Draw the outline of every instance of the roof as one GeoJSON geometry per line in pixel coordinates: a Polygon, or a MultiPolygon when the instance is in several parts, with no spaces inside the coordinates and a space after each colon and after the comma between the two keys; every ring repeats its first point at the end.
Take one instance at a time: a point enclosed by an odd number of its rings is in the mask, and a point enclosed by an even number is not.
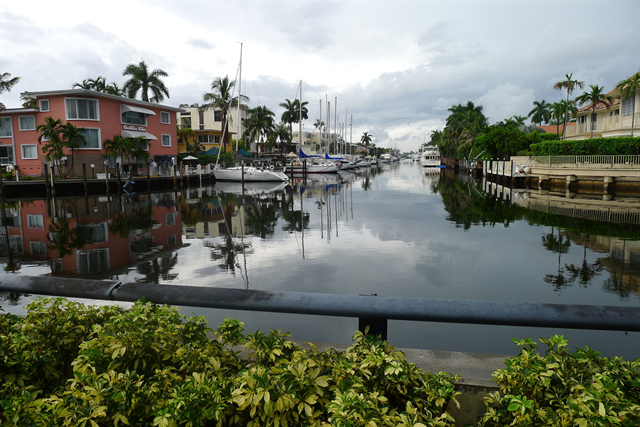
{"type": "MultiPolygon", "coordinates": [[[[537,126],[537,129],[541,129],[547,133],[556,133],[558,132],[563,133],[564,123],[563,123],[558,126],[554,125],[537,126]]],[[[575,125],[575,123],[573,122],[569,122],[568,121],[567,126],[575,125]]]]}
{"type": "MultiPolygon", "coordinates": [[[[578,113],[579,112],[591,111],[592,107],[592,104],[588,104],[578,109],[578,113]]],[[[607,109],[607,107],[604,103],[600,102],[599,101],[596,105],[596,111],[607,109]]],[[[617,98],[612,101],[610,106],[609,108],[616,106],[620,104],[620,100],[621,99],[617,98]]]]}
{"type": "Polygon", "coordinates": [[[39,108],[29,108],[19,107],[21,108],[16,108],[4,109],[0,110],[0,114],[10,114],[19,113],[17,114],[24,113],[34,113],[39,112],[39,108]]]}
{"type": "Polygon", "coordinates": [[[43,91],[35,92],[25,92],[21,93],[21,96],[34,98],[51,96],[54,95],[80,95],[103,98],[111,99],[132,104],[149,107],[149,106],[159,108],[170,111],[183,112],[183,109],[155,103],[143,101],[96,91],[83,89],[66,89],[64,90],[43,91]]]}

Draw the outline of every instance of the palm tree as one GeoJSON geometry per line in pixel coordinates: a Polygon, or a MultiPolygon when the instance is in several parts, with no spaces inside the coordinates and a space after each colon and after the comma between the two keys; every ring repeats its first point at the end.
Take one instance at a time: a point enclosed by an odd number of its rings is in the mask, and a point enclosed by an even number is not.
{"type": "Polygon", "coordinates": [[[316,119],[316,122],[314,123],[314,127],[317,129],[323,130],[325,125],[325,123],[319,119],[316,119]]]}
{"type": "Polygon", "coordinates": [[[69,174],[73,169],[74,159],[74,150],[80,147],[86,143],[86,139],[84,133],[80,131],[80,129],[70,123],[66,123],[66,124],[62,126],[61,131],[63,146],[71,150],[71,161],[70,166],[67,173],[69,174]]]}
{"type": "Polygon", "coordinates": [[[272,111],[265,106],[259,106],[252,109],[248,110],[249,117],[246,121],[245,132],[249,140],[256,140],[258,145],[262,143],[262,138],[266,141],[273,132],[275,123],[273,118],[275,115],[272,111]]]}
{"type": "Polygon", "coordinates": [[[604,87],[602,87],[595,85],[590,85],[590,91],[584,93],[575,99],[579,105],[590,104],[592,112],[591,115],[591,138],[593,138],[595,111],[598,103],[602,103],[608,110],[611,106],[611,102],[613,101],[613,97],[604,93],[603,91],[604,87]]]}
{"type": "Polygon", "coordinates": [[[632,114],[631,135],[632,138],[634,133],[635,119],[635,95],[636,91],[640,90],[640,72],[635,74],[627,79],[620,82],[615,87],[616,91],[620,92],[622,99],[627,98],[633,98],[632,105],[632,114]]]}
{"type": "Polygon", "coordinates": [[[361,143],[365,145],[367,154],[368,154],[368,148],[369,144],[372,140],[372,136],[367,132],[364,132],[362,136],[361,137],[361,143]]]}
{"type": "Polygon", "coordinates": [[[36,99],[28,95],[21,95],[20,100],[24,102],[22,104],[23,108],[37,108],[38,103],[36,99]]]}
{"type": "Polygon", "coordinates": [[[120,88],[115,82],[113,82],[108,85],[105,88],[104,92],[112,95],[121,96],[126,96],[126,94],[124,88],[120,88]]]}
{"type": "Polygon", "coordinates": [[[280,145],[280,151],[281,155],[283,155],[286,144],[291,144],[292,140],[290,130],[287,126],[285,122],[280,122],[274,127],[273,132],[274,135],[278,141],[280,145]]]}
{"type": "MultiPolygon", "coordinates": [[[[553,87],[556,90],[561,90],[566,88],[567,92],[566,102],[568,107],[569,103],[569,98],[571,94],[577,88],[582,89],[584,86],[584,82],[572,79],[573,72],[565,75],[565,80],[560,81],[555,83],[553,87]]],[[[563,139],[566,132],[567,121],[568,113],[568,109],[565,113],[563,133],[563,139]]]]}
{"type": "Polygon", "coordinates": [[[160,69],[156,69],[150,72],[145,62],[141,61],[138,65],[134,64],[129,64],[123,72],[123,76],[132,76],[124,85],[123,88],[129,98],[136,98],[138,92],[141,91],[142,100],[146,102],[154,102],[158,103],[163,101],[165,96],[169,99],[169,92],[160,77],[168,77],[167,73],[160,69]],[[153,96],[149,99],[149,90],[153,96]]]}
{"type": "Polygon", "coordinates": [[[206,93],[202,96],[205,102],[204,108],[209,109],[216,109],[220,110],[220,115],[222,126],[223,139],[221,142],[222,148],[222,153],[226,153],[226,146],[231,140],[228,129],[228,122],[227,117],[231,108],[237,107],[239,114],[244,105],[251,99],[244,95],[240,95],[240,100],[233,96],[233,89],[236,83],[229,80],[228,75],[223,78],[216,77],[211,84],[211,89],[213,92],[206,93]]]}
{"type": "Polygon", "coordinates": [[[293,102],[288,99],[285,99],[285,102],[279,104],[280,107],[284,108],[284,111],[281,116],[281,121],[288,125],[290,133],[292,134],[292,125],[295,121],[296,114],[295,101],[293,102]]]}
{"type": "Polygon", "coordinates": [[[5,91],[9,92],[20,80],[22,78],[18,77],[11,78],[11,74],[9,73],[4,73],[0,74],[0,94],[4,93],[5,91]]]}
{"type": "Polygon", "coordinates": [[[527,117],[531,117],[531,122],[540,125],[544,122],[546,124],[548,123],[551,115],[550,108],[550,104],[543,100],[541,102],[535,101],[533,102],[534,108],[528,113],[527,117]]]}
{"type": "MultiPolygon", "coordinates": [[[[126,155],[128,155],[133,148],[133,144],[130,139],[117,134],[110,139],[104,140],[104,150],[107,155],[114,157],[114,162],[119,155],[122,163],[126,155]]],[[[118,176],[120,175],[120,171],[118,169],[118,176]]]]}
{"type": "Polygon", "coordinates": [[[59,175],[62,176],[62,173],[60,161],[64,154],[63,150],[64,146],[61,135],[63,126],[61,119],[54,119],[51,117],[46,117],[44,123],[38,125],[36,129],[40,134],[38,140],[40,144],[43,138],[48,142],[42,147],[42,151],[45,155],[46,161],[53,161],[57,163],[59,175]]]}
{"type": "Polygon", "coordinates": [[[184,143],[188,145],[189,144],[189,140],[191,140],[195,139],[195,134],[192,128],[188,127],[180,127],[179,125],[177,133],[179,144],[183,144],[184,143]]]}
{"type": "Polygon", "coordinates": [[[139,136],[132,140],[131,141],[131,145],[128,153],[129,165],[129,170],[130,178],[133,177],[132,159],[135,160],[136,167],[139,167],[140,164],[146,164],[150,157],[149,151],[146,148],[147,143],[145,137],[139,136]]]}
{"type": "Polygon", "coordinates": [[[93,89],[93,85],[91,81],[91,79],[85,79],[80,83],[76,82],[72,87],[72,89],[78,89],[91,90],[93,89]]]}

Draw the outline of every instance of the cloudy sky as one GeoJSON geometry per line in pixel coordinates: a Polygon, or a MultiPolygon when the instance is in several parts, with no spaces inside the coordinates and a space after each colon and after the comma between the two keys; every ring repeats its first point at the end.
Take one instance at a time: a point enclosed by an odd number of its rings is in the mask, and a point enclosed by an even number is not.
{"type": "Polygon", "coordinates": [[[534,100],[558,101],[563,95],[551,87],[568,72],[588,84],[598,84],[610,91],[616,83],[640,70],[640,1],[372,1],[330,2],[294,1],[80,1],[24,0],[0,3],[0,71],[21,77],[20,83],[0,99],[8,108],[20,106],[20,92],[71,88],[74,83],[101,75],[121,86],[126,79],[121,75],[127,64],[144,61],[152,68],[164,69],[170,76],[164,79],[170,93],[169,105],[200,102],[216,76],[237,75],[241,41],[243,45],[242,92],[251,98],[250,106],[266,105],[280,117],[282,110],[277,104],[297,96],[298,81],[303,80],[303,99],[309,102],[309,118],[304,127],[310,131],[319,115],[319,102],[327,97],[334,108],[337,96],[338,123],[345,123],[345,107],[349,116],[353,115],[353,142],[367,130],[382,147],[395,146],[404,151],[416,150],[434,129],[442,129],[450,106],[470,100],[482,106],[491,123],[516,115],[527,115],[534,100]]]}

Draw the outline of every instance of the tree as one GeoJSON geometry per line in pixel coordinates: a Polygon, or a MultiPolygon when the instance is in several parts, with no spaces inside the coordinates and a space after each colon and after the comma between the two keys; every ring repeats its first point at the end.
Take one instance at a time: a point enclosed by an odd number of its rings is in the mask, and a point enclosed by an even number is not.
{"type": "Polygon", "coordinates": [[[229,80],[228,75],[223,78],[217,76],[213,81],[211,85],[212,92],[203,94],[203,99],[207,104],[203,105],[205,109],[216,109],[220,110],[220,116],[222,124],[222,139],[221,144],[222,153],[226,153],[226,146],[231,139],[229,134],[227,117],[231,108],[237,107],[239,112],[249,100],[248,96],[240,95],[239,101],[237,96],[233,97],[233,89],[236,83],[229,80]]]}
{"type": "Polygon", "coordinates": [[[517,125],[525,125],[525,122],[527,118],[527,116],[524,116],[516,115],[506,120],[507,125],[509,123],[514,123],[517,125]]]}
{"type": "Polygon", "coordinates": [[[626,98],[634,98],[632,102],[632,112],[631,135],[632,138],[634,134],[635,119],[635,95],[636,91],[640,90],[640,73],[636,73],[636,74],[632,76],[625,80],[619,82],[615,87],[616,91],[620,92],[621,97],[621,101],[626,98]]]}
{"type": "Polygon", "coordinates": [[[259,106],[252,109],[248,110],[249,117],[245,122],[245,133],[249,140],[255,140],[257,144],[261,144],[264,136],[265,143],[273,132],[275,124],[273,118],[275,115],[272,111],[265,106],[259,106]]]}
{"type": "Polygon", "coordinates": [[[81,145],[86,144],[86,139],[84,133],[77,127],[70,123],[67,123],[62,126],[61,130],[62,142],[64,147],[70,149],[71,153],[71,159],[70,166],[67,173],[69,174],[73,169],[74,159],[74,150],[81,147],[81,145]]]}
{"type": "Polygon", "coordinates": [[[285,122],[279,122],[272,131],[274,135],[278,141],[280,146],[280,152],[283,156],[286,144],[291,144],[292,140],[292,135],[285,122]]]}
{"type": "Polygon", "coordinates": [[[519,151],[527,149],[529,145],[526,136],[518,127],[515,123],[509,121],[506,123],[498,123],[488,127],[477,137],[475,142],[477,146],[482,148],[493,158],[507,158],[518,153],[519,151]]]}
{"type": "Polygon", "coordinates": [[[591,130],[591,138],[593,138],[595,111],[598,104],[603,104],[608,110],[611,106],[611,102],[613,101],[613,97],[608,95],[603,92],[604,87],[602,87],[595,85],[590,85],[590,91],[584,92],[583,94],[576,98],[576,102],[580,105],[589,104],[591,105],[591,122],[590,126],[591,130]]]}
{"type": "Polygon", "coordinates": [[[466,105],[459,104],[448,109],[451,113],[447,119],[445,128],[444,128],[439,146],[441,153],[447,156],[466,155],[474,143],[477,136],[481,133],[483,128],[487,126],[487,120],[483,113],[483,106],[475,106],[473,102],[468,101],[466,105]]]}
{"type": "Polygon", "coordinates": [[[178,138],[179,144],[189,144],[189,140],[194,140],[195,138],[195,134],[192,128],[188,127],[182,127],[178,126],[177,134],[178,138]]]}
{"type": "Polygon", "coordinates": [[[141,61],[138,65],[134,64],[129,64],[123,72],[123,76],[132,76],[124,85],[123,88],[129,98],[136,98],[138,92],[141,92],[141,97],[144,102],[153,102],[158,103],[163,101],[165,96],[169,99],[169,92],[160,77],[168,77],[167,73],[160,69],[156,69],[150,72],[145,62],[141,61]],[[149,99],[149,90],[153,95],[149,99]]]}
{"type": "Polygon", "coordinates": [[[115,82],[111,83],[105,87],[105,92],[112,95],[121,96],[126,96],[126,94],[124,88],[120,88],[115,82]]]}
{"type": "Polygon", "coordinates": [[[147,142],[145,138],[141,136],[139,136],[130,141],[130,148],[128,152],[129,166],[129,171],[130,177],[133,177],[133,170],[131,162],[132,158],[137,168],[141,164],[147,164],[150,157],[149,151],[147,149],[147,142]]]}
{"type": "MultiPolygon", "coordinates": [[[[567,92],[566,102],[568,107],[569,103],[569,98],[571,94],[577,88],[582,89],[584,86],[584,82],[572,79],[572,73],[565,75],[565,80],[559,81],[554,84],[553,88],[556,90],[562,90],[566,88],[567,92]]],[[[568,113],[569,113],[568,109],[565,112],[564,124],[563,133],[563,139],[564,139],[566,131],[568,113]]]]}
{"type": "Polygon", "coordinates": [[[91,79],[85,79],[80,83],[76,82],[72,87],[72,89],[78,89],[91,90],[93,89],[93,85],[91,81],[91,79]]]}
{"type": "MultiPolygon", "coordinates": [[[[104,149],[105,153],[109,156],[113,156],[116,162],[119,155],[122,163],[126,155],[128,155],[133,148],[133,144],[130,139],[117,134],[110,139],[104,140],[104,149]]],[[[120,174],[120,171],[117,172],[120,174]]]]}
{"type": "Polygon", "coordinates": [[[23,108],[37,108],[38,103],[36,99],[28,95],[21,95],[20,100],[21,98],[23,108]]]}
{"type": "MultiPolygon", "coordinates": [[[[557,126],[557,133],[560,134],[559,129],[559,125],[563,119],[572,118],[576,116],[578,111],[573,100],[568,102],[568,105],[566,100],[561,100],[551,105],[551,114],[557,126]]],[[[567,122],[565,120],[565,127],[567,122]]],[[[564,134],[564,127],[563,129],[563,136],[564,134]]]]}
{"type": "Polygon", "coordinates": [[[21,79],[20,77],[16,77],[12,78],[10,73],[4,73],[0,74],[0,94],[11,91],[11,90],[21,79]]]}
{"type": "Polygon", "coordinates": [[[61,160],[64,154],[64,146],[61,135],[63,126],[61,119],[54,119],[51,117],[46,117],[44,123],[38,125],[36,129],[40,134],[38,139],[39,143],[44,140],[48,142],[42,147],[42,151],[45,155],[46,160],[50,162],[53,161],[57,165],[59,174],[62,177],[62,172],[60,160],[61,160]]]}
{"type": "Polygon", "coordinates": [[[534,108],[528,113],[527,117],[531,117],[531,122],[540,125],[544,122],[546,124],[548,123],[551,115],[550,108],[550,104],[543,100],[541,102],[535,101],[533,102],[534,108]]]}
{"type": "Polygon", "coordinates": [[[281,121],[289,125],[289,131],[292,135],[292,125],[295,121],[296,112],[295,107],[295,101],[293,102],[288,99],[285,99],[285,102],[279,104],[280,107],[284,108],[284,111],[281,116],[281,121]]]}
{"type": "Polygon", "coordinates": [[[366,148],[366,151],[368,155],[368,147],[371,141],[372,141],[372,137],[368,132],[364,132],[360,140],[362,143],[366,148]]]}

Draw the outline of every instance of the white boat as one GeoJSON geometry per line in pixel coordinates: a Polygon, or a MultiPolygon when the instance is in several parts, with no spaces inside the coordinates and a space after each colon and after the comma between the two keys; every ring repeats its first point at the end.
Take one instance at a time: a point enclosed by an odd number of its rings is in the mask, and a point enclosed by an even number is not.
{"type": "Polygon", "coordinates": [[[424,167],[438,167],[441,163],[441,159],[439,151],[437,147],[427,147],[422,153],[420,160],[421,165],[424,167]]]}
{"type": "Polygon", "coordinates": [[[308,158],[306,164],[306,169],[303,161],[301,160],[296,161],[289,165],[289,169],[292,173],[297,174],[301,174],[306,173],[310,174],[325,173],[337,173],[341,169],[342,163],[339,161],[329,161],[315,160],[308,158]]]}
{"type": "Polygon", "coordinates": [[[214,190],[232,194],[241,194],[253,196],[259,196],[265,194],[275,193],[283,191],[289,183],[287,182],[250,182],[246,183],[236,182],[215,182],[214,190]]]}
{"type": "Polygon", "coordinates": [[[227,168],[222,168],[218,165],[213,169],[213,173],[217,181],[260,182],[272,181],[275,182],[285,182],[289,180],[288,176],[282,171],[269,168],[262,168],[251,166],[238,166],[227,168]]]}

